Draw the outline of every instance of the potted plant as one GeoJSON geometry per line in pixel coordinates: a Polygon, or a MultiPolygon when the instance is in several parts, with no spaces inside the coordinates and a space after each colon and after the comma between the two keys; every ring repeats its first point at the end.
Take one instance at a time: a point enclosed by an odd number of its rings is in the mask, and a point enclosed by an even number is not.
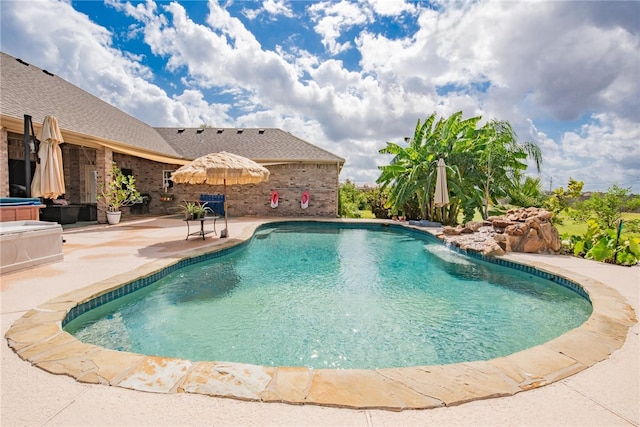
{"type": "Polygon", "coordinates": [[[196,201],[185,201],[181,207],[181,209],[185,216],[185,219],[200,219],[206,217],[207,212],[211,212],[211,209],[204,204],[196,201]]]}
{"type": "Polygon", "coordinates": [[[107,211],[107,220],[109,224],[115,224],[119,223],[121,216],[121,208],[142,202],[142,197],[135,186],[135,177],[128,175],[124,175],[113,161],[110,173],[112,178],[106,185],[102,185],[99,190],[98,200],[102,202],[106,207],[107,211]]]}

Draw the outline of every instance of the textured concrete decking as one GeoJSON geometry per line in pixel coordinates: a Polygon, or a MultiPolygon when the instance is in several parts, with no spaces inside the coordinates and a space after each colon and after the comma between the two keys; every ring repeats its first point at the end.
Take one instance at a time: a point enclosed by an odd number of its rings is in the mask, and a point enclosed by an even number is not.
{"type": "Polygon", "coordinates": [[[75,342],[59,332],[60,311],[66,310],[70,301],[86,298],[88,284],[93,292],[156,269],[188,251],[207,251],[212,245],[229,244],[238,236],[247,237],[260,220],[239,218],[230,224],[231,239],[184,240],[185,226],[180,220],[161,218],[92,229],[65,231],[65,261],[2,276],[2,334],[16,321],[9,335],[20,355],[53,372],[70,373],[88,383],[79,383],[67,377],[49,374],[20,359],[5,343],[2,349],[2,425],[361,425],[439,424],[444,425],[537,425],[541,424],[596,425],[638,425],[640,369],[637,326],[628,305],[637,310],[640,269],[610,266],[568,257],[512,255],[513,260],[539,265],[562,275],[580,277],[601,294],[596,308],[604,310],[604,317],[593,319],[589,329],[562,337],[538,348],[489,362],[478,362],[431,369],[363,371],[358,372],[318,370],[315,377],[307,369],[279,368],[275,379],[273,369],[243,365],[203,363],[188,367],[186,361],[166,360],[104,350],[75,342]],[[570,375],[608,356],[610,350],[622,346],[611,357],[580,373],[547,386],[505,398],[476,401],[459,406],[396,413],[371,409],[347,409],[240,401],[187,394],[195,392],[225,396],[225,390],[239,398],[385,408],[430,407],[462,403],[473,398],[510,395],[522,388],[535,387],[570,375]],[[158,392],[181,390],[189,393],[167,394],[145,393],[93,383],[100,382],[158,392]],[[486,379],[486,372],[501,372],[503,387],[500,393],[486,379]],[[145,373],[163,366],[160,383],[150,384],[145,373]],[[229,379],[251,379],[239,387],[225,389],[229,379]],[[595,333],[605,333],[590,345],[584,345],[595,333]],[[188,380],[171,379],[187,371],[188,380]],[[438,387],[452,381],[460,387],[438,387]],[[34,319],[41,326],[32,329],[34,319]],[[615,292],[597,282],[608,284],[615,292]]]}

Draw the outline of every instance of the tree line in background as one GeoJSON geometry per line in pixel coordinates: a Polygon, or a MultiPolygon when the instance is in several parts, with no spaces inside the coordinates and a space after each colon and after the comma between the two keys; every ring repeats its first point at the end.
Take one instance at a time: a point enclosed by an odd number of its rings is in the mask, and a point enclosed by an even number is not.
{"type": "Polygon", "coordinates": [[[423,121],[418,121],[412,138],[406,138],[406,147],[390,141],[379,153],[394,155],[389,164],[380,167],[381,173],[375,187],[356,187],[350,180],[340,186],[339,197],[339,216],[357,218],[369,211],[375,218],[391,218],[401,215],[409,219],[433,221],[452,226],[470,221],[478,214],[486,219],[490,215],[499,215],[514,207],[544,207],[554,212],[554,222],[559,223],[565,218],[588,224],[588,232],[583,236],[563,236],[563,242],[575,255],[593,259],[627,265],[635,264],[640,258],[640,238],[634,237],[632,233],[640,233],[639,220],[625,221],[625,229],[632,236],[620,241],[621,214],[640,210],[640,196],[631,195],[630,190],[614,185],[604,194],[594,194],[587,198],[582,197],[582,182],[571,179],[567,188],[558,188],[550,195],[543,190],[540,179],[524,176],[528,161],[532,162],[539,172],[542,161],[541,150],[533,142],[519,143],[516,134],[508,122],[492,120],[479,128],[480,117],[464,119],[460,111],[447,118],[438,119],[434,113],[423,121]],[[443,158],[447,166],[447,180],[450,202],[445,208],[436,207],[433,202],[436,182],[437,160],[443,158]]]}

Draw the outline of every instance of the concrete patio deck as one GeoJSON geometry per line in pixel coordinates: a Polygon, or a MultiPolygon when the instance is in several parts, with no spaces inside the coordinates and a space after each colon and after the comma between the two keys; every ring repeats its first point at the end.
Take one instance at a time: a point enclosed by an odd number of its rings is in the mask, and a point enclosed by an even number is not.
{"type": "MultiPolygon", "coordinates": [[[[2,347],[1,372],[2,413],[0,421],[3,426],[36,425],[334,425],[638,425],[640,421],[640,362],[639,328],[637,322],[629,331],[626,342],[606,360],[573,376],[547,386],[508,397],[470,402],[459,406],[400,412],[250,402],[188,394],[155,394],[102,385],[80,383],[66,376],[57,376],[43,371],[20,359],[5,343],[2,347]]],[[[213,245],[225,244],[262,221],[258,219],[239,218],[230,222],[230,239],[219,239],[209,236],[205,241],[194,238],[184,241],[186,230],[182,221],[171,218],[151,218],[108,227],[103,226],[65,230],[64,261],[8,274],[2,277],[2,330],[3,336],[12,324],[27,312],[57,296],[143,267],[159,259],[197,248],[205,250],[213,245]]],[[[636,312],[639,306],[640,268],[618,267],[569,257],[511,254],[515,261],[549,266],[592,278],[616,289],[636,312]]]]}

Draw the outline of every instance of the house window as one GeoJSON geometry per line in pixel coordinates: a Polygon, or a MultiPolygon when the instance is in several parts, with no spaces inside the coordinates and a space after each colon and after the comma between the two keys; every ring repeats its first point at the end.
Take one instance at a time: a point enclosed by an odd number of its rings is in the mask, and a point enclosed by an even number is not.
{"type": "Polygon", "coordinates": [[[163,170],[163,188],[165,192],[169,190],[168,189],[173,187],[173,181],[171,180],[171,176],[174,171],[172,170],[163,170]]]}

